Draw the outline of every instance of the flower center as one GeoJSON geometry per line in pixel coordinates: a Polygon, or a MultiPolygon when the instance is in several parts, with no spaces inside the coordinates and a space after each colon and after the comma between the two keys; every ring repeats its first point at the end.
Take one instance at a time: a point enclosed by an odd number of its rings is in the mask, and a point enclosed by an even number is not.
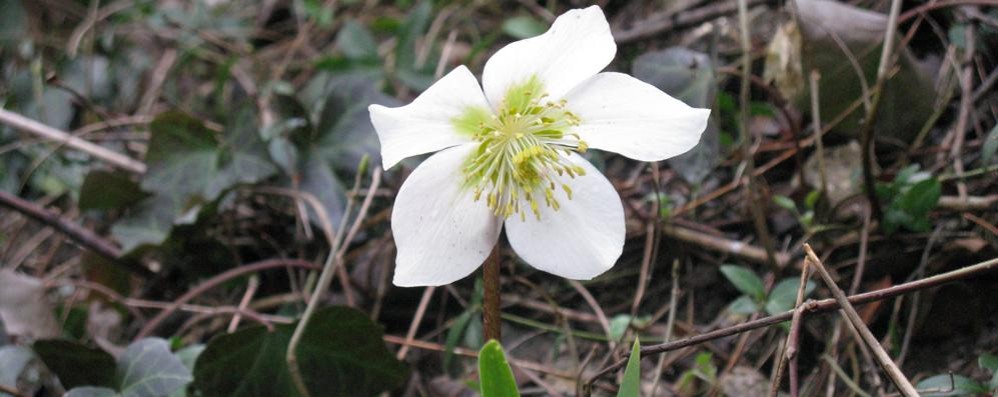
{"type": "Polygon", "coordinates": [[[573,191],[555,176],[567,175],[572,178],[586,174],[584,169],[572,163],[567,156],[572,152],[584,153],[589,146],[570,130],[579,124],[579,118],[565,108],[565,101],[550,102],[536,78],[531,78],[526,83],[510,88],[496,114],[480,109],[471,111],[454,122],[462,129],[470,133],[479,144],[478,149],[469,157],[464,166],[465,185],[474,190],[475,201],[485,198],[488,206],[496,215],[505,218],[518,214],[524,221],[528,210],[540,219],[540,203],[557,210],[560,206],[556,193],[560,188],[570,200],[573,191]]]}

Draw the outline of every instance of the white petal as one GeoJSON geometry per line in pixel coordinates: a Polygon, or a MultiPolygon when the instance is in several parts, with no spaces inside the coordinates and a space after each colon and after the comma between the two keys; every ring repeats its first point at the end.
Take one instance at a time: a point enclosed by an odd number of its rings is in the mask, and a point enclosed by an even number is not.
{"type": "Polygon", "coordinates": [[[541,204],[541,220],[528,213],[525,221],[515,216],[506,220],[507,237],[512,247],[525,262],[541,270],[571,279],[590,279],[604,272],[612,267],[621,254],[625,236],[624,214],[620,197],[608,180],[587,161],[573,153],[570,158],[572,162],[584,168],[587,175],[573,177],[563,176],[562,181],[572,188],[572,199],[568,199],[561,191],[555,193],[561,208],[556,211],[541,204]]]}
{"type": "Polygon", "coordinates": [[[463,189],[461,168],[466,158],[477,146],[473,144],[467,144],[443,150],[424,161],[407,178],[400,189],[393,208],[391,224],[397,249],[396,267],[393,282],[397,286],[414,286],[443,285],[465,277],[479,267],[491,251],[497,240],[501,225],[483,201],[475,202],[468,189],[463,189]]]}
{"type": "Polygon", "coordinates": [[[460,133],[455,127],[454,119],[464,114],[470,108],[489,109],[477,80],[465,66],[459,66],[432,85],[408,105],[395,108],[389,108],[379,105],[371,105],[369,109],[372,122],[377,132],[381,144],[384,169],[389,169],[404,158],[434,151],[472,141],[469,135],[460,133]]]}
{"type": "Polygon", "coordinates": [[[597,5],[584,9],[571,10],[558,17],[547,32],[535,37],[514,42],[497,51],[487,62],[483,71],[483,85],[487,98],[493,107],[497,108],[510,87],[527,81],[530,77],[535,76],[543,83],[546,92],[553,98],[558,99],[579,83],[597,73],[608,65],[615,55],[616,47],[607,21],[601,9],[597,5]]]}
{"type": "Polygon", "coordinates": [[[582,123],[574,130],[590,147],[615,152],[634,159],[644,161],[659,161],[684,153],[696,145],[706,127],[710,109],[693,108],[652,86],[626,74],[608,72],[596,75],[572,90],[566,97],[567,103],[566,107],[580,117],[582,123]]]}

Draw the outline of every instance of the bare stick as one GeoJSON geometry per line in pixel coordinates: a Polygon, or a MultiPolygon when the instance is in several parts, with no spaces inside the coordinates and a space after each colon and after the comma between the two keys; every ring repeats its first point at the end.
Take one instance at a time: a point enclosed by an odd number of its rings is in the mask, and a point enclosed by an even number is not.
{"type": "Polygon", "coordinates": [[[770,396],[776,396],[782,382],[782,376],[784,368],[789,360],[790,365],[789,374],[791,397],[795,397],[799,396],[798,387],[797,358],[797,351],[799,340],[801,318],[804,311],[803,300],[806,290],[809,270],[808,263],[805,261],[801,274],[792,317],[790,331],[786,340],[783,351],[781,355],[776,375],[770,389],[770,396]]]}
{"type": "Polygon", "coordinates": [[[170,308],[164,310],[144,325],[133,340],[138,340],[151,335],[162,321],[184,304],[205,292],[226,282],[246,274],[253,273],[265,270],[282,267],[295,267],[309,269],[318,269],[314,263],[298,259],[270,259],[234,268],[217,275],[193,288],[175,300],[170,308]]]}
{"type": "Polygon", "coordinates": [[[823,145],[821,133],[821,125],[819,99],[819,87],[820,73],[817,69],[813,69],[810,74],[810,88],[811,100],[812,120],[817,154],[821,187],[820,190],[822,195],[827,194],[827,187],[828,185],[825,166],[823,145]]]}
{"type": "Polygon", "coordinates": [[[22,199],[6,192],[0,191],[0,206],[10,208],[28,217],[51,227],[68,237],[83,247],[90,250],[133,273],[147,277],[153,275],[151,271],[136,262],[125,260],[119,260],[122,254],[121,250],[111,242],[99,236],[87,229],[68,220],[62,218],[57,214],[31,202],[22,199]]]}
{"type": "Polygon", "coordinates": [[[46,125],[4,109],[0,109],[0,122],[19,130],[38,135],[50,140],[84,152],[120,168],[140,175],[146,172],[146,167],[144,163],[72,135],[68,133],[46,125]]]}
{"type": "Polygon", "coordinates": [[[593,296],[579,281],[569,279],[568,282],[583,298],[593,311],[597,318],[606,335],[610,351],[616,350],[616,341],[612,339],[612,334],[608,318],[605,314],[598,302],[593,296]]]}
{"type": "MultiPolygon", "coordinates": [[[[676,13],[670,11],[657,13],[644,20],[637,22],[629,30],[615,30],[613,34],[616,42],[620,44],[631,42],[671,30],[693,26],[736,12],[736,6],[729,2],[709,2],[708,5],[695,9],[683,11],[676,13]]],[[[769,0],[749,0],[750,5],[756,5],[769,2],[769,0]]]]}
{"type": "Polygon", "coordinates": [[[860,130],[862,150],[862,163],[863,177],[867,198],[870,202],[874,217],[881,221],[883,215],[875,189],[875,181],[873,173],[874,161],[874,127],[878,111],[891,62],[897,23],[901,4],[901,0],[892,0],[885,35],[880,61],[878,66],[877,79],[873,93],[874,97],[860,130]]]}
{"type": "Polygon", "coordinates": [[[749,130],[750,116],[751,57],[751,49],[750,32],[748,26],[748,9],[747,0],[738,0],[738,14],[740,30],[742,55],[741,60],[740,109],[739,125],[742,157],[746,164],[747,185],[745,192],[747,196],[750,211],[756,231],[766,254],[767,262],[774,270],[782,268],[776,258],[774,246],[768,231],[764,211],[756,196],[759,189],[755,174],[755,166],[751,146],[752,141],[749,130]]]}
{"type": "MultiPolygon", "coordinates": [[[[969,266],[918,280],[882,289],[849,296],[848,301],[853,304],[864,304],[889,298],[899,295],[929,288],[983,274],[992,271],[998,270],[998,257],[969,266]]],[[[642,356],[663,353],[756,329],[773,325],[792,319],[793,310],[742,323],[673,342],[643,346],[641,350],[642,356]]],[[[839,309],[839,303],[834,299],[830,298],[808,303],[805,307],[809,313],[822,313],[839,309]]],[[[586,382],[590,384],[604,375],[623,367],[627,363],[626,354],[623,359],[603,369],[586,382]]]]}
{"type": "MultiPolygon", "coordinates": [[[[661,228],[663,234],[672,238],[685,242],[695,244],[707,249],[725,253],[754,262],[763,264],[767,263],[767,258],[766,251],[762,248],[736,240],[725,239],[682,227],[671,225],[666,225],[661,228]]],[[[789,263],[789,256],[784,253],[777,253],[776,256],[777,263],[782,267],[789,263]]]]}
{"type": "MultiPolygon", "coordinates": [[[[311,318],[317,310],[322,297],[327,290],[334,276],[341,267],[338,253],[341,245],[347,242],[341,228],[338,232],[339,234],[331,246],[318,281],[306,307],[289,341],[285,357],[294,386],[302,396],[309,397],[310,393],[302,377],[298,365],[297,348],[311,318]]],[[[364,218],[374,191],[380,183],[381,172],[380,167],[375,167],[372,177],[372,182],[363,206],[355,221],[353,228],[364,218]]],[[[344,212],[344,219],[350,215],[344,212]]],[[[341,276],[346,277],[345,273],[341,276]]]]}
{"type": "MultiPolygon", "coordinates": [[[[679,259],[674,259],[672,266],[672,286],[670,295],[669,312],[666,323],[666,330],[663,342],[667,342],[671,341],[677,308],[679,291],[678,281],[679,273],[679,259]]],[[[656,395],[656,393],[661,376],[662,370],[664,366],[666,355],[661,355],[656,365],[656,369],[653,375],[652,387],[652,391],[651,395],[656,395]]]]}
{"type": "Polygon", "coordinates": [[[415,335],[424,317],[426,309],[436,287],[434,286],[430,286],[425,289],[418,306],[412,322],[405,338],[405,342],[397,353],[396,358],[401,361],[404,360],[408,352],[410,345],[415,338],[415,335]]]}
{"type": "MultiPolygon", "coordinates": [[[[247,288],[239,304],[238,309],[241,311],[245,311],[256,292],[259,286],[259,278],[255,275],[250,277],[247,288]]],[[[228,334],[234,332],[237,328],[241,320],[241,314],[239,313],[233,316],[227,329],[228,334]]]]}
{"type": "Polygon", "coordinates": [[[903,396],[910,397],[919,395],[915,388],[900,370],[867,327],[847,298],[845,294],[837,285],[809,245],[805,243],[804,247],[807,257],[827,285],[846,318],[860,335],[864,342],[872,351],[878,363],[891,379],[903,396]]]}

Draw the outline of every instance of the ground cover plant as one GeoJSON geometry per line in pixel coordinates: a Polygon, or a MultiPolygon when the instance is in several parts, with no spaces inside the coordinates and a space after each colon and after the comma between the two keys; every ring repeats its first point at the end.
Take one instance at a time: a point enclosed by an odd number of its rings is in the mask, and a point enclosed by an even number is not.
{"type": "Polygon", "coordinates": [[[989,0],[606,1],[286,0],[0,0],[0,396],[674,396],[994,395],[998,390],[998,183],[998,5],[989,0]]]}

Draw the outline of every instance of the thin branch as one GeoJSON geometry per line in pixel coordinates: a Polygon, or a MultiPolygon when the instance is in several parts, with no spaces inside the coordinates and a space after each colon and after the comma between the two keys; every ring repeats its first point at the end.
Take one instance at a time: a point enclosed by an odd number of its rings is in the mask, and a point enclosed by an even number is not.
{"type": "MultiPolygon", "coordinates": [[[[728,254],[757,263],[768,263],[766,252],[763,248],[736,240],[727,239],[714,236],[683,227],[671,225],[665,225],[661,229],[663,235],[688,243],[695,244],[703,248],[728,254]]],[[[776,262],[781,267],[785,266],[790,261],[790,257],[784,253],[776,253],[776,262]]]]}
{"type": "MultiPolygon", "coordinates": [[[[922,279],[882,289],[849,296],[848,301],[854,305],[863,304],[890,298],[895,296],[929,288],[979,275],[992,271],[998,270],[998,258],[993,258],[988,260],[966,267],[922,279]]],[[[690,346],[791,320],[793,315],[793,309],[786,312],[750,321],[676,341],[653,345],[646,345],[641,348],[642,357],[654,354],[659,354],[690,346]]],[[[832,298],[822,300],[806,302],[805,306],[808,313],[823,313],[839,309],[839,304],[832,298]]],[[[587,381],[590,384],[601,377],[624,366],[627,360],[627,356],[600,371],[587,381]]]]}
{"type": "Polygon", "coordinates": [[[56,213],[6,192],[0,191],[0,206],[7,207],[35,220],[53,228],[85,248],[90,250],[133,273],[146,277],[153,275],[151,271],[135,262],[127,260],[119,260],[122,255],[121,249],[112,243],[89,230],[68,220],[62,218],[56,213]]]}
{"type": "MultiPolygon", "coordinates": [[[[294,386],[301,395],[306,397],[310,395],[298,366],[297,348],[311,318],[317,309],[324,293],[328,290],[330,284],[337,271],[341,269],[341,257],[338,253],[341,246],[350,242],[346,239],[353,236],[343,236],[342,230],[343,223],[338,231],[340,237],[331,246],[317,283],[302,316],[294,330],[288,345],[285,357],[292,380],[294,386]]],[[[380,183],[381,173],[380,167],[375,167],[372,177],[372,181],[366,198],[351,230],[366,216],[367,209],[373,196],[373,192],[380,183]]],[[[349,212],[345,210],[343,219],[349,216],[349,212]]],[[[346,282],[346,274],[344,273],[341,278],[346,282]]],[[[347,209],[349,209],[352,197],[348,202],[347,209]]],[[[362,170],[359,174],[363,174],[362,170]]]]}
{"type": "Polygon", "coordinates": [[[790,362],[790,375],[789,373],[791,397],[799,397],[798,386],[797,361],[797,351],[799,343],[800,326],[802,315],[804,310],[803,301],[806,289],[808,279],[809,267],[807,262],[805,262],[801,273],[799,286],[797,291],[791,324],[790,331],[786,340],[783,351],[779,357],[779,363],[777,371],[771,386],[769,396],[776,397],[782,383],[783,371],[787,363],[790,362]]]}
{"type": "Polygon", "coordinates": [[[878,363],[891,379],[903,396],[910,397],[917,397],[919,394],[912,384],[894,362],[860,317],[844,293],[837,285],[809,245],[805,244],[804,249],[810,262],[815,268],[831,292],[845,317],[859,334],[866,345],[872,350],[874,357],[878,363]]]}
{"type": "Polygon", "coordinates": [[[884,87],[887,79],[893,53],[894,41],[901,2],[900,0],[892,0],[890,11],[887,23],[880,61],[878,67],[876,84],[873,92],[874,96],[863,123],[860,132],[862,151],[862,165],[864,185],[868,201],[869,201],[875,218],[881,221],[883,216],[875,188],[875,179],[873,174],[874,162],[874,138],[875,132],[874,128],[877,117],[879,106],[883,97],[884,87]]]}
{"type": "MultiPolygon", "coordinates": [[[[672,282],[669,306],[669,313],[667,318],[665,334],[663,338],[663,342],[668,342],[672,339],[673,329],[675,325],[675,320],[677,309],[679,290],[678,280],[679,278],[679,259],[674,259],[672,266],[672,282]]],[[[652,391],[651,395],[656,395],[656,393],[661,376],[662,370],[664,367],[666,355],[661,355],[656,365],[656,369],[653,376],[652,387],[652,391]]]]}
{"type": "Polygon", "coordinates": [[[746,165],[747,183],[745,192],[747,196],[749,208],[758,237],[765,250],[768,265],[775,270],[782,268],[776,258],[774,245],[768,230],[763,207],[759,201],[757,195],[761,194],[758,182],[755,178],[755,160],[751,148],[751,140],[749,127],[750,115],[751,59],[751,41],[748,25],[748,7],[747,0],[738,0],[738,14],[742,55],[741,57],[740,112],[739,124],[742,158],[746,165]]]}
{"type": "Polygon", "coordinates": [[[152,334],[163,321],[184,304],[207,291],[231,280],[250,273],[254,273],[275,268],[286,267],[294,267],[317,270],[318,266],[311,262],[299,259],[270,259],[234,268],[217,275],[193,288],[175,300],[170,308],[162,311],[143,326],[134,339],[139,340],[152,334]]]}
{"type": "Polygon", "coordinates": [[[146,172],[146,165],[142,162],[90,142],[49,126],[4,109],[0,109],[0,122],[16,129],[43,137],[54,142],[59,143],[84,152],[120,168],[140,175],[146,172]]]}
{"type": "MultiPolygon", "coordinates": [[[[733,2],[711,2],[706,6],[691,10],[683,11],[677,13],[669,12],[656,13],[645,19],[634,23],[628,30],[614,30],[613,35],[615,40],[619,45],[632,42],[672,30],[698,25],[704,22],[735,13],[738,7],[733,2]]],[[[776,3],[769,0],[748,0],[750,6],[769,3],[776,3]]]]}
{"type": "Polygon", "coordinates": [[[415,339],[416,333],[423,319],[431,297],[436,288],[434,285],[426,287],[418,305],[415,315],[405,338],[405,342],[397,353],[396,358],[402,362],[405,358],[411,344],[415,339]]]}

